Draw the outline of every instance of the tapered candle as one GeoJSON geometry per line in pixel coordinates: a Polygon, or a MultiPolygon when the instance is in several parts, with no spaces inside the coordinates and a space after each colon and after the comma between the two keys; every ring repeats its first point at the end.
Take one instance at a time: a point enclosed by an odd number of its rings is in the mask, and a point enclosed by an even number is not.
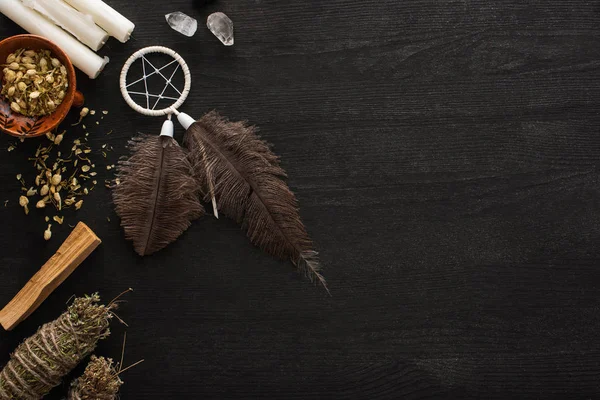
{"type": "Polygon", "coordinates": [[[20,0],[0,0],[0,12],[12,20],[30,33],[42,36],[52,41],[60,47],[69,57],[72,63],[83,72],[93,79],[97,77],[109,60],[107,57],[101,58],[88,48],[63,30],[35,11],[27,7],[20,0]]]}
{"type": "Polygon", "coordinates": [[[112,36],[124,43],[128,41],[135,27],[133,23],[101,0],[64,0],[79,11],[92,17],[95,23],[102,28],[112,36]]]}
{"type": "Polygon", "coordinates": [[[96,25],[91,17],[81,13],[61,0],[22,0],[25,5],[37,11],[74,36],[80,41],[95,51],[99,50],[105,43],[108,39],[108,33],[96,25]]]}

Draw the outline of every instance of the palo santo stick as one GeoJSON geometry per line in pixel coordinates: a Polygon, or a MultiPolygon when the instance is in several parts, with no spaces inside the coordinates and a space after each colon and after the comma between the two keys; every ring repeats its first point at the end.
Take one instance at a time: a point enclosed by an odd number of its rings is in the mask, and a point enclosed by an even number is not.
{"type": "Polygon", "coordinates": [[[102,242],[85,223],[79,222],[72,232],[58,250],[30,280],[4,309],[0,310],[0,323],[6,330],[10,331],[38,308],[41,304],[98,246],[102,242]]]}

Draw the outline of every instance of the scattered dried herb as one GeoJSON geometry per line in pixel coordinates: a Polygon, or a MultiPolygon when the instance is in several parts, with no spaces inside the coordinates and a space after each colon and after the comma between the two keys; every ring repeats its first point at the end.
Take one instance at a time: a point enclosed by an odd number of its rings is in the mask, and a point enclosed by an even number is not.
{"type": "MultiPolygon", "coordinates": [[[[90,112],[89,108],[85,107],[80,111],[80,117],[77,123],[71,125],[74,126],[79,125],[82,121],[90,112]]],[[[85,130],[85,125],[84,128],[85,130]]]]}
{"type": "MultiPolygon", "coordinates": [[[[39,146],[34,156],[30,158],[37,172],[35,180],[35,186],[27,190],[27,194],[33,196],[39,192],[40,199],[36,203],[36,208],[44,208],[49,204],[53,206],[60,211],[80,202],[78,209],[81,207],[80,198],[90,193],[94,186],[84,187],[85,182],[89,180],[89,172],[94,168],[94,164],[84,155],[91,152],[90,147],[79,139],[75,139],[71,148],[71,153],[65,158],[60,151],[55,151],[63,140],[65,133],[55,134],[51,132],[46,135],[51,143],[47,146],[39,146]]],[[[22,180],[20,173],[16,179],[22,180]]]]}
{"type": "MultiPolygon", "coordinates": [[[[26,182],[24,178],[25,174],[16,174],[16,178],[20,183],[22,192],[19,198],[19,204],[27,215],[33,205],[38,209],[55,209],[61,212],[71,207],[78,211],[83,205],[83,197],[89,195],[97,186],[95,165],[90,158],[94,152],[88,143],[88,138],[78,138],[70,142],[66,141],[67,135],[65,131],[47,132],[46,137],[48,142],[40,144],[35,152],[29,159],[33,164],[35,175],[32,182],[26,182]]],[[[106,158],[106,153],[112,151],[112,147],[104,144],[100,153],[106,158]]],[[[64,216],[49,217],[61,225],[64,221],[64,216]]],[[[44,236],[48,241],[52,236],[50,229],[45,229],[44,236]]]]}
{"type": "Polygon", "coordinates": [[[44,238],[46,241],[50,240],[52,236],[51,225],[52,224],[48,224],[48,226],[46,230],[44,232],[44,238]]]}
{"type": "Polygon", "coordinates": [[[19,200],[19,204],[24,210],[25,214],[28,214],[29,212],[28,205],[29,203],[29,199],[25,196],[20,196],[19,200]]]}

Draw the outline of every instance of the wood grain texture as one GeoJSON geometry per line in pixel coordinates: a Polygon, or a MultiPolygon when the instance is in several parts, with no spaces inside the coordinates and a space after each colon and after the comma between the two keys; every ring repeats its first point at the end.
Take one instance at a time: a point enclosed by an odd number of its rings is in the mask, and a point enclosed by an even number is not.
{"type": "Polygon", "coordinates": [[[26,284],[4,308],[0,310],[0,323],[4,329],[11,330],[32,314],[55,289],[68,278],[79,265],[100,245],[101,241],[85,223],[79,222],[65,241],[56,252],[26,284]]]}
{"type": "MultiPolygon", "coordinates": [[[[201,6],[184,0],[135,2],[113,0],[109,3],[137,23],[133,39],[124,46],[112,39],[101,52],[112,61],[95,83],[80,75],[77,83],[91,108],[110,110],[99,126],[90,129],[92,146],[110,143],[122,155],[126,141],[137,132],[158,133],[162,120],[139,116],[122,102],[117,84],[120,67],[129,55],[145,45],[169,45],[186,59],[193,73],[192,93],[181,110],[197,116],[214,108],[233,120],[245,119],[261,127],[261,136],[273,144],[300,204],[302,218],[319,252],[333,298],[303,281],[288,264],[275,261],[252,246],[233,221],[203,218],[174,244],[147,259],[138,258],[123,237],[106,191],[95,191],[78,214],[105,242],[18,330],[0,335],[0,364],[6,361],[11,350],[38,325],[59,315],[70,295],[100,290],[107,300],[130,286],[135,289],[118,314],[129,323],[126,362],[147,361],[124,375],[123,398],[165,399],[210,398],[384,399],[475,398],[583,399],[600,397],[600,312],[600,68],[600,6],[597,1],[569,0],[379,0],[217,1],[201,6]],[[236,44],[224,48],[203,26],[212,11],[225,11],[235,23],[236,44]],[[199,19],[199,31],[191,40],[170,30],[163,15],[178,9],[199,19]]],[[[31,142],[0,158],[0,186],[10,205],[0,210],[5,228],[0,229],[0,241],[4,246],[0,263],[0,303],[6,303],[52,252],[42,242],[43,220],[23,216],[15,203],[19,190],[13,176],[30,168],[21,153],[31,154],[38,143],[31,142]]],[[[114,326],[114,336],[100,346],[99,354],[119,358],[123,327],[114,326]]],[[[21,32],[15,25],[0,17],[0,38],[21,32]]],[[[0,137],[0,148],[8,147],[9,137],[0,137]]]]}

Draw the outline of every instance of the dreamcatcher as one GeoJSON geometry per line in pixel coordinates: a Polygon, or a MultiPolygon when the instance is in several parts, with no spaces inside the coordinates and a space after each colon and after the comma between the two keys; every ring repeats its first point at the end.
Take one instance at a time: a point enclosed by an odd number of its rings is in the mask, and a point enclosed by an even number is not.
{"type": "Polygon", "coordinates": [[[279,158],[271,151],[270,146],[257,135],[257,128],[242,122],[232,122],[211,111],[196,122],[190,115],[177,111],[190,92],[191,76],[186,63],[176,52],[163,47],[148,47],[135,52],[124,65],[120,80],[121,91],[126,101],[134,110],[149,116],[167,116],[159,137],[143,135],[130,141],[132,156],[119,164],[117,177],[121,183],[115,186],[113,196],[118,214],[128,239],[133,240],[136,251],[143,256],[159,250],[174,240],[190,225],[190,221],[202,215],[204,210],[198,199],[212,203],[214,215],[218,218],[218,210],[239,223],[246,232],[252,243],[276,257],[291,260],[311,281],[320,283],[326,288],[325,280],[321,274],[317,254],[299,215],[296,198],[284,181],[286,174],[279,164],[279,158]],[[176,115],[185,132],[184,143],[188,150],[187,154],[173,138],[172,114],[176,115]],[[151,94],[148,89],[147,78],[156,75],[163,77],[165,85],[160,94],[151,94]],[[152,53],[162,53],[174,59],[159,68],[155,67],[145,56],[152,53]],[[131,66],[139,59],[142,65],[143,77],[128,83],[127,76],[131,66]],[[180,68],[184,76],[184,88],[180,91],[173,83],[173,77],[180,68]],[[160,101],[175,102],[166,108],[156,109],[160,101]],[[175,90],[179,97],[167,96],[167,89],[175,90]],[[144,89],[133,90],[134,85],[144,82],[144,89]],[[163,72],[173,64],[176,69],[170,74],[163,72]],[[132,95],[145,103],[145,108],[133,100],[132,95]]]}
{"type": "Polygon", "coordinates": [[[199,200],[199,188],[192,175],[192,168],[186,153],[173,138],[174,128],[171,115],[187,98],[191,85],[191,74],[185,61],[176,53],[168,48],[156,46],[144,48],[136,52],[126,62],[120,75],[120,87],[123,96],[128,105],[141,114],[149,116],[167,116],[167,120],[163,123],[160,135],[141,135],[133,138],[127,145],[131,152],[130,158],[119,162],[113,193],[114,203],[127,239],[133,241],[135,251],[140,255],[147,255],[160,250],[179,237],[190,226],[191,221],[203,215],[204,209],[199,200]],[[148,87],[148,78],[156,74],[165,80],[165,85],[160,94],[150,94],[148,87]],[[128,84],[127,79],[130,67],[140,60],[143,77],[128,84]],[[146,56],[159,53],[174,59],[159,69],[146,56]],[[184,89],[180,90],[172,84],[174,76],[181,69],[184,76],[184,89]],[[165,95],[168,88],[172,88],[179,95],[177,98],[165,95]],[[158,103],[165,100],[171,104],[167,108],[157,109],[158,103]],[[168,78],[163,71],[175,63],[175,68],[168,78]],[[129,89],[142,82],[144,86],[144,92],[129,89]],[[131,96],[135,96],[145,101],[146,108],[135,102],[131,96]]]}

